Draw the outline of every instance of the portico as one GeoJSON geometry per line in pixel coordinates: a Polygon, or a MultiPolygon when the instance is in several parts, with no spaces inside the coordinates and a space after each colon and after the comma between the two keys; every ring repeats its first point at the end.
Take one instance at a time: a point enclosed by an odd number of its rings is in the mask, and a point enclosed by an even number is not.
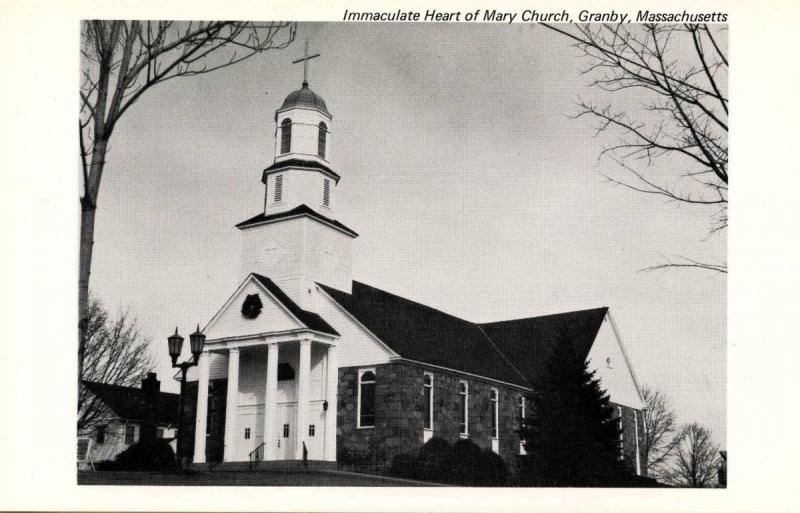
{"type": "Polygon", "coordinates": [[[334,336],[308,331],[302,331],[291,334],[278,334],[252,339],[210,341],[206,343],[207,350],[202,353],[198,367],[198,404],[196,420],[194,462],[205,463],[208,417],[208,393],[212,359],[218,375],[227,377],[223,461],[248,461],[251,452],[258,450],[263,460],[302,459],[304,442],[310,459],[336,461],[336,401],[337,375],[336,348],[334,336]]]}

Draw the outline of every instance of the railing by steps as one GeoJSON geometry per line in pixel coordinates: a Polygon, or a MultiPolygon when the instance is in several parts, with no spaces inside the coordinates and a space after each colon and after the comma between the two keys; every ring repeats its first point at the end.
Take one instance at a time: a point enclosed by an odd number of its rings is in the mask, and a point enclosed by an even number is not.
{"type": "Polygon", "coordinates": [[[263,460],[264,452],[264,448],[265,444],[261,443],[259,446],[249,453],[249,469],[253,470],[257,467],[259,462],[263,460]]]}

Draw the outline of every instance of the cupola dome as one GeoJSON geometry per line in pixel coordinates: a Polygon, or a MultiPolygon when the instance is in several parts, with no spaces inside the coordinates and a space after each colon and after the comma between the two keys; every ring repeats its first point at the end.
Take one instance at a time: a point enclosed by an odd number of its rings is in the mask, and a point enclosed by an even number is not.
{"type": "Polygon", "coordinates": [[[325,114],[329,117],[331,116],[327,109],[325,102],[322,98],[311,90],[308,86],[308,82],[304,81],[301,88],[292,92],[287,96],[279,110],[280,111],[291,108],[296,107],[315,109],[325,114]]]}

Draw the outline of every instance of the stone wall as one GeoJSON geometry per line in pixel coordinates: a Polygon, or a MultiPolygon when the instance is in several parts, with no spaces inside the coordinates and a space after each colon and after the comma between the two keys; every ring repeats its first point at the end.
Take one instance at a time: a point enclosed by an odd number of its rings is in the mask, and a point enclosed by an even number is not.
{"type": "Polygon", "coordinates": [[[499,395],[499,453],[513,470],[519,449],[518,399],[522,391],[513,387],[500,385],[477,378],[406,362],[396,362],[376,366],[376,419],[374,428],[357,428],[358,367],[339,368],[337,434],[338,460],[342,461],[346,453],[363,456],[374,454],[388,465],[394,456],[401,453],[415,453],[423,444],[424,398],[423,376],[426,371],[432,373],[434,386],[433,399],[433,435],[454,444],[459,438],[459,381],[467,381],[469,388],[468,438],[483,448],[491,448],[490,388],[497,388],[499,395]]]}
{"type": "Polygon", "coordinates": [[[647,476],[645,459],[644,458],[645,428],[643,411],[639,410],[635,410],[626,406],[621,406],[614,404],[615,408],[619,406],[622,412],[623,448],[623,462],[632,474],[636,474],[637,441],[636,439],[637,429],[634,422],[638,422],[639,463],[642,476],[647,476]]]}

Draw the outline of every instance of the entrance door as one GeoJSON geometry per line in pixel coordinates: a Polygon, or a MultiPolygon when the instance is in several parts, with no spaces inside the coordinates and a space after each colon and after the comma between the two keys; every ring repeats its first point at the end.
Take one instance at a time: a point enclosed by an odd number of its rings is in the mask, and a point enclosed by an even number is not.
{"type": "Polygon", "coordinates": [[[309,406],[309,425],[305,426],[305,430],[300,429],[302,438],[306,443],[309,460],[323,460],[325,437],[325,413],[321,402],[312,402],[309,406]]]}
{"type": "Polygon", "coordinates": [[[296,415],[296,405],[278,405],[277,410],[277,422],[278,448],[276,452],[277,459],[288,460],[295,459],[295,441],[297,436],[296,415]]]}
{"type": "Polygon", "coordinates": [[[264,422],[264,416],[263,407],[258,410],[252,408],[248,408],[244,411],[240,411],[238,422],[236,435],[237,439],[237,450],[236,461],[249,461],[250,453],[263,442],[264,422]]]}

